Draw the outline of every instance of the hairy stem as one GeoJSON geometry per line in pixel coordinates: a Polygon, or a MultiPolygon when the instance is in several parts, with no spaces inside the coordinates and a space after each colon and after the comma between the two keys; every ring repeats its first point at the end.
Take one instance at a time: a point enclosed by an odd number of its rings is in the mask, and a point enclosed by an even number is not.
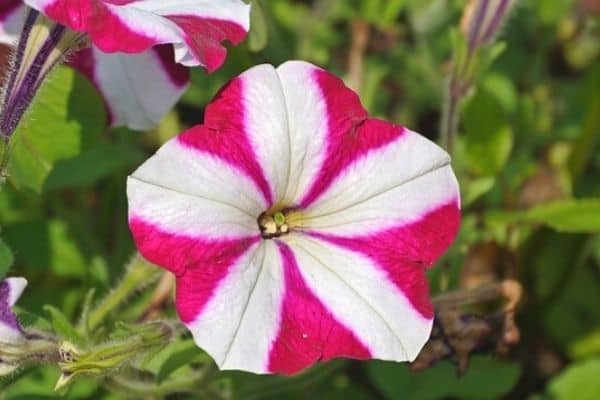
{"type": "Polygon", "coordinates": [[[114,310],[130,297],[136,291],[150,284],[160,277],[160,270],[143,259],[141,255],[136,254],[132,260],[126,268],[125,275],[115,288],[89,313],[89,317],[87,321],[89,331],[92,331],[101,324],[104,319],[114,310]]]}

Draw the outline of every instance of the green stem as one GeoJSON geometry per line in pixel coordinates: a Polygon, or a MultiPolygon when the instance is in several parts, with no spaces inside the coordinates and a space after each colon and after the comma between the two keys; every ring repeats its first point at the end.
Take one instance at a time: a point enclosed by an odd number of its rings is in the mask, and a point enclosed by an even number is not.
{"type": "Polygon", "coordinates": [[[459,116],[458,110],[459,110],[460,97],[456,95],[454,88],[455,84],[454,73],[450,78],[445,91],[444,101],[442,113],[441,125],[441,129],[440,133],[442,145],[452,157],[455,146],[459,116]]]}
{"type": "Polygon", "coordinates": [[[135,291],[152,283],[160,276],[160,270],[145,260],[137,253],[127,267],[125,275],[116,287],[89,313],[89,317],[87,322],[89,331],[93,331],[108,315],[131,296],[135,291]]]}

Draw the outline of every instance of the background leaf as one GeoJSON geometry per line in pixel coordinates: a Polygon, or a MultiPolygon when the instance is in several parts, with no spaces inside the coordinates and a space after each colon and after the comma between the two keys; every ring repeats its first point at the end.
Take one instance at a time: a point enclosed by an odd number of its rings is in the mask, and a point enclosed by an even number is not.
{"type": "MultiPolygon", "coordinates": [[[[33,105],[16,132],[8,169],[11,181],[18,187],[29,189],[39,193],[45,190],[46,181],[59,161],[70,160],[91,149],[99,140],[101,135],[105,130],[107,119],[103,103],[93,86],[84,78],[72,69],[62,66],[53,73],[34,101],[33,105]]],[[[75,167],[86,169],[95,169],[94,165],[83,162],[75,167]]],[[[53,188],[61,186],[61,182],[55,179],[52,184],[53,188]]]]}

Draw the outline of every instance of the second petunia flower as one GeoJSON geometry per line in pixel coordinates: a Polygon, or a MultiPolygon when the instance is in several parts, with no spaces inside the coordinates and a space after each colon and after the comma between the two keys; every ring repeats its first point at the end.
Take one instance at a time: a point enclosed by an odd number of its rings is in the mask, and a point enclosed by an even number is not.
{"type": "Polygon", "coordinates": [[[276,68],[269,65],[256,66],[230,82],[207,107],[204,124],[188,130],[166,144],[128,179],[129,223],[138,248],[147,259],[173,272],[177,278],[176,306],[181,319],[191,332],[197,344],[211,355],[222,369],[238,369],[261,373],[295,373],[319,361],[340,357],[405,361],[414,359],[430,335],[433,317],[425,271],[447,248],[456,236],[460,219],[458,186],[447,154],[434,143],[403,127],[369,117],[358,98],[340,79],[309,63],[293,61],[276,68]]]}

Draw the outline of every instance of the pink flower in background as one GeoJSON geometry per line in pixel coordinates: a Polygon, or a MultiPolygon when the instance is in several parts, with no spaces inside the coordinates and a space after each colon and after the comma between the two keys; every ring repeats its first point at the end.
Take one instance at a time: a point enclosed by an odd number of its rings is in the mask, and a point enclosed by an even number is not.
{"type": "Polygon", "coordinates": [[[249,14],[250,6],[239,0],[24,0],[27,5],[42,12],[52,19],[76,31],[87,33],[94,44],[101,50],[108,53],[118,52],[133,53],[140,53],[160,44],[173,44],[175,51],[175,58],[177,62],[187,66],[204,66],[210,71],[216,70],[225,61],[226,51],[221,44],[225,39],[237,45],[244,39],[249,29],[249,14]]]}
{"type": "MultiPolygon", "coordinates": [[[[240,0],[182,1],[143,1],[134,2],[119,1],[29,1],[28,3],[74,29],[85,31],[89,28],[92,39],[99,35],[99,44],[78,52],[69,58],[70,64],[91,80],[103,97],[108,110],[110,125],[123,126],[138,130],[147,130],[156,125],[177,102],[188,86],[189,76],[187,69],[176,61],[189,65],[201,65],[212,71],[218,68],[224,61],[227,52],[219,43],[226,39],[238,44],[245,36],[249,27],[249,7],[240,0]],[[108,21],[98,23],[103,16],[99,10],[109,10],[117,15],[123,14],[132,17],[123,21],[147,21],[142,16],[156,22],[157,18],[166,20],[160,23],[170,27],[172,31],[179,33],[178,39],[171,35],[169,40],[157,38],[146,46],[136,47],[130,43],[139,43],[135,33],[140,30],[135,27],[126,35],[108,21]],[[169,16],[161,17],[156,15],[174,9],[179,15],[175,20],[192,22],[192,29],[185,29],[185,23],[180,29],[175,22],[169,23],[169,16]],[[156,7],[157,3],[165,6],[163,11],[149,12],[147,7],[156,7]],[[113,47],[99,46],[113,36],[113,47]],[[135,52],[138,54],[126,54],[122,52],[135,52]]],[[[26,13],[26,8],[21,0],[5,0],[0,7],[0,43],[15,44],[23,27],[26,13]]]]}
{"type": "Polygon", "coordinates": [[[287,62],[276,69],[268,65],[255,66],[228,84],[206,109],[205,122],[169,141],[128,179],[129,221],[135,242],[145,258],[173,272],[177,278],[176,308],[198,345],[209,353],[222,369],[238,369],[261,373],[295,373],[317,362],[339,357],[404,361],[414,359],[430,335],[433,317],[425,271],[446,250],[456,235],[460,219],[458,186],[447,154],[434,143],[403,127],[369,117],[357,96],[336,77],[306,62],[287,62]]]}

